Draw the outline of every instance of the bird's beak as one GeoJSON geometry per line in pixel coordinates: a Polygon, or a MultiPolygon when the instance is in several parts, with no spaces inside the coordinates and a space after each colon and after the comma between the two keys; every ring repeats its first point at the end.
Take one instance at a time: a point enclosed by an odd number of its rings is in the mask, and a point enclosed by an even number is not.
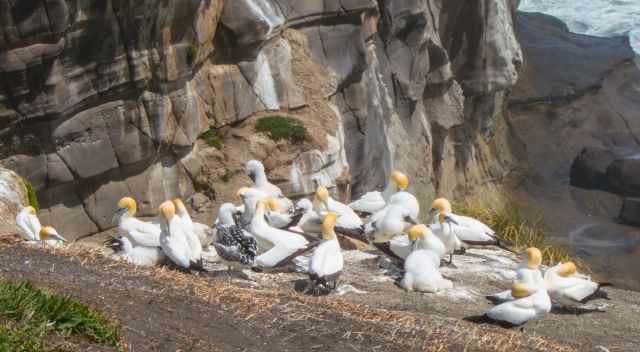
{"type": "Polygon", "coordinates": [[[119,219],[124,213],[127,209],[125,208],[118,208],[114,214],[114,215],[112,218],[112,223],[116,223],[119,219]]]}
{"type": "Polygon", "coordinates": [[[69,241],[65,238],[59,234],[52,234],[51,236],[57,239],[66,243],[69,243],[69,241]]]}
{"type": "Polygon", "coordinates": [[[249,176],[251,180],[255,183],[255,172],[252,170],[247,172],[248,178],[249,176]]]}
{"type": "Polygon", "coordinates": [[[438,214],[439,210],[436,208],[431,208],[429,212],[429,216],[433,216],[432,217],[438,214]]]}
{"type": "Polygon", "coordinates": [[[417,225],[417,222],[410,217],[408,216],[407,215],[404,219],[404,221],[413,225],[417,225]]]}
{"type": "Polygon", "coordinates": [[[456,221],[447,215],[446,217],[445,215],[445,221],[449,223],[454,223],[452,224],[460,225],[456,221]]]}

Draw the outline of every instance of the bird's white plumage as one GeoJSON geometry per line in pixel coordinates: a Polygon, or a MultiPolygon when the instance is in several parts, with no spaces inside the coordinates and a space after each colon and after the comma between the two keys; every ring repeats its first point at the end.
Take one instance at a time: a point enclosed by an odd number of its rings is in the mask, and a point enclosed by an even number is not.
{"type": "Polygon", "coordinates": [[[42,226],[37,216],[32,213],[33,208],[27,207],[23,207],[18,213],[16,217],[16,221],[17,231],[21,238],[27,241],[39,241],[39,234],[42,226]]]}
{"type": "Polygon", "coordinates": [[[567,277],[560,276],[558,272],[562,264],[559,264],[548,269],[544,275],[544,281],[549,295],[553,301],[563,305],[574,305],[595,293],[599,288],[599,284],[593,281],[589,278],[576,273],[567,277]]]}
{"type": "Polygon", "coordinates": [[[136,246],[135,248],[127,237],[119,237],[121,238],[115,239],[121,243],[121,249],[113,254],[112,253],[112,258],[124,261],[131,264],[139,266],[154,266],[163,262],[166,258],[160,247],[148,247],[136,246]]]}
{"type": "Polygon", "coordinates": [[[335,226],[346,229],[360,229],[363,224],[361,218],[348,206],[329,197],[326,202],[321,202],[317,201],[313,203],[313,210],[318,214],[323,214],[327,212],[332,212],[337,214],[337,221],[335,226]]]}
{"type": "Polygon", "coordinates": [[[178,216],[174,216],[170,219],[163,219],[161,226],[160,245],[163,251],[172,262],[183,268],[190,268],[193,255],[186,236],[182,221],[178,216]]]}
{"type": "Polygon", "coordinates": [[[119,217],[118,222],[118,229],[121,234],[128,237],[134,246],[156,247],[160,246],[160,235],[161,231],[159,223],[155,223],[142,221],[126,213],[119,217]]]}
{"type": "Polygon", "coordinates": [[[407,235],[401,235],[393,237],[389,242],[389,248],[394,254],[403,259],[407,258],[413,250],[431,250],[441,259],[448,253],[447,249],[440,239],[434,235],[428,233],[428,235],[418,238],[415,243],[412,243],[407,235]]]}
{"type": "Polygon", "coordinates": [[[348,204],[349,207],[356,211],[372,214],[382,209],[386,205],[386,201],[384,197],[382,192],[376,191],[366,193],[356,201],[348,204]]]}
{"type": "Polygon", "coordinates": [[[478,220],[470,217],[458,215],[453,213],[449,213],[446,215],[458,224],[452,224],[453,230],[459,240],[479,243],[486,242],[484,243],[492,244],[496,243],[495,231],[494,231],[486,225],[478,220]]]}
{"type": "Polygon", "coordinates": [[[297,228],[306,233],[320,233],[322,230],[322,218],[313,210],[313,206],[311,201],[307,199],[300,199],[296,204],[296,208],[300,209],[304,213],[296,226],[297,228]]]}
{"type": "Polygon", "coordinates": [[[541,287],[536,292],[529,296],[506,302],[492,308],[485,313],[490,318],[498,321],[507,322],[514,325],[522,325],[528,321],[540,319],[550,312],[551,308],[551,301],[545,288],[541,287]]]}
{"type": "Polygon", "coordinates": [[[446,289],[452,288],[453,284],[450,280],[444,279],[439,271],[440,259],[436,253],[430,250],[414,250],[406,259],[404,265],[405,273],[400,283],[401,287],[408,291],[417,291],[434,293],[446,289]]]}
{"type": "Polygon", "coordinates": [[[451,253],[456,250],[462,248],[462,244],[453,231],[452,224],[450,223],[443,223],[441,224],[431,224],[430,228],[432,232],[444,245],[447,253],[451,253]]]}
{"type": "Polygon", "coordinates": [[[367,236],[373,239],[374,242],[379,243],[388,242],[394,237],[400,235],[406,231],[412,224],[406,221],[409,216],[410,218],[410,211],[405,207],[399,205],[391,204],[387,208],[382,218],[372,223],[364,230],[369,229],[367,236]]]}
{"type": "Polygon", "coordinates": [[[335,274],[343,270],[344,260],[338,240],[334,237],[333,239],[324,241],[314,250],[309,267],[309,272],[318,276],[319,277],[323,277],[335,274]]]}
{"type": "Polygon", "coordinates": [[[280,188],[268,181],[263,164],[257,160],[251,160],[247,162],[245,167],[248,175],[254,182],[255,187],[254,188],[262,192],[267,196],[277,198],[281,203],[283,209],[291,209],[293,205],[292,201],[286,198],[280,188]]]}
{"type": "Polygon", "coordinates": [[[201,258],[202,252],[202,245],[195,231],[195,227],[193,222],[188,212],[181,202],[176,205],[176,213],[175,217],[179,218],[179,224],[182,231],[190,249],[189,253],[190,257],[190,261],[194,262],[198,262],[201,258]]]}

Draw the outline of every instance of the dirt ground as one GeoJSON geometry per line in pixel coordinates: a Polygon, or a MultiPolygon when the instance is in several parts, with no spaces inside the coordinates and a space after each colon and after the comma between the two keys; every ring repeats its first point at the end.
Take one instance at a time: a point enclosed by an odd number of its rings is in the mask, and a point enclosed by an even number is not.
{"type": "Polygon", "coordinates": [[[439,295],[407,294],[395,285],[397,270],[386,261],[359,251],[346,252],[347,269],[342,281],[347,294],[316,297],[300,294],[294,289],[304,282],[305,274],[292,272],[278,273],[248,273],[250,280],[235,279],[231,281],[214,266],[205,274],[180,273],[166,268],[145,269],[133,267],[107,259],[100,249],[76,245],[64,250],[29,248],[11,239],[0,240],[0,278],[10,280],[29,280],[37,286],[70,295],[103,312],[122,327],[125,342],[130,351],[444,351],[600,351],[600,345],[611,351],[633,350],[639,345],[640,327],[635,324],[640,302],[637,295],[617,290],[609,291],[615,305],[608,305],[606,313],[575,315],[555,313],[522,329],[508,330],[491,325],[478,325],[463,319],[489,307],[479,291],[499,289],[508,275],[500,265],[486,271],[484,276],[473,270],[482,270],[480,264],[488,260],[501,261],[504,267],[513,265],[508,259],[493,257],[492,251],[478,251],[458,260],[459,269],[446,269],[443,274],[452,278],[460,290],[439,295]],[[467,277],[457,276],[456,271],[464,267],[467,277]],[[470,287],[482,281],[486,283],[475,290],[470,287]]]}

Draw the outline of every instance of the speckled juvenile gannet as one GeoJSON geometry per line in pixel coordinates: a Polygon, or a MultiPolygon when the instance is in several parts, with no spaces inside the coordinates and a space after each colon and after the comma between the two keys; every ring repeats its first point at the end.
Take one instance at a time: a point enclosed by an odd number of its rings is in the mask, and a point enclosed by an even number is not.
{"type": "Polygon", "coordinates": [[[17,231],[21,238],[27,241],[38,241],[41,228],[41,224],[36,214],[35,208],[31,206],[28,206],[21,209],[18,213],[16,217],[16,223],[17,231]]]}
{"type": "Polygon", "coordinates": [[[128,197],[124,197],[118,201],[118,208],[113,218],[117,222],[120,233],[129,238],[134,246],[156,247],[160,246],[160,236],[161,230],[159,225],[139,220],[135,216],[137,209],[136,201],[132,198],[128,197]]]}
{"type": "Polygon", "coordinates": [[[322,216],[327,212],[333,212],[337,214],[337,219],[335,227],[335,232],[347,236],[363,241],[367,241],[363,234],[363,223],[359,216],[348,206],[331,198],[327,189],[323,186],[319,186],[316,191],[313,202],[313,210],[318,214],[322,216]]]}
{"type": "Polygon", "coordinates": [[[188,269],[197,264],[194,260],[194,256],[187,240],[186,231],[180,218],[175,215],[176,211],[174,203],[170,201],[166,201],[160,205],[159,209],[160,215],[161,232],[160,237],[160,245],[163,251],[172,262],[184,269],[188,269]]]}
{"type": "MultiPolygon", "coordinates": [[[[548,293],[552,300],[560,305],[570,307],[585,303],[594,298],[601,298],[596,295],[602,286],[606,286],[611,284],[601,284],[593,281],[587,276],[578,274],[574,262],[565,262],[567,263],[557,265],[548,269],[544,275],[544,279],[548,293]]],[[[606,293],[603,292],[603,297],[606,297],[606,293]]]]}
{"type": "MultiPolygon", "coordinates": [[[[450,280],[444,279],[439,271],[440,262],[441,258],[436,251],[429,249],[414,249],[406,259],[404,265],[405,273],[400,283],[401,287],[408,291],[417,291],[434,293],[444,289],[452,288],[453,284],[450,280]]],[[[433,236],[425,225],[425,228],[416,229],[411,233],[412,237],[418,235],[426,237],[433,236]]],[[[435,245],[441,251],[444,246],[435,245]]]]}
{"type": "Polygon", "coordinates": [[[515,300],[500,304],[490,309],[484,314],[490,319],[498,322],[505,323],[516,326],[521,325],[529,321],[543,318],[551,309],[551,301],[547,292],[544,286],[537,288],[532,288],[517,282],[512,285],[511,294],[515,300]]]}
{"type": "Polygon", "coordinates": [[[268,181],[264,168],[264,166],[260,161],[256,160],[251,160],[246,163],[245,169],[246,168],[247,175],[251,178],[255,185],[256,189],[264,193],[268,196],[276,198],[283,201],[283,208],[288,209],[293,207],[293,203],[288,199],[284,196],[280,188],[274,185],[268,181]]]}
{"type": "Polygon", "coordinates": [[[69,242],[56,231],[53,227],[49,226],[45,226],[40,229],[39,235],[39,241],[31,242],[29,243],[43,244],[48,246],[57,247],[61,246],[65,243],[69,242]]]}
{"type": "Polygon", "coordinates": [[[138,246],[134,247],[128,238],[121,236],[116,236],[105,242],[106,246],[114,251],[112,258],[123,261],[138,266],[146,266],[148,267],[157,265],[162,263],[167,259],[160,247],[148,247],[138,246]]]}
{"type": "Polygon", "coordinates": [[[206,238],[207,234],[204,233],[199,236],[196,233],[194,224],[182,200],[176,198],[172,200],[174,204],[176,211],[176,215],[182,223],[182,227],[184,231],[188,243],[191,250],[192,259],[195,263],[201,260],[202,252],[203,248],[199,237],[206,238]]]}
{"type": "Polygon", "coordinates": [[[236,224],[233,215],[236,207],[230,203],[225,203],[221,205],[218,216],[218,222],[216,226],[217,232],[217,238],[213,245],[221,259],[223,263],[227,265],[229,272],[233,269],[240,269],[245,266],[249,266],[253,265],[258,249],[256,240],[253,236],[236,224]]]}
{"type": "Polygon", "coordinates": [[[334,231],[337,217],[335,213],[330,212],[325,215],[322,226],[322,243],[315,249],[310,261],[309,272],[309,285],[305,291],[309,291],[311,289],[315,290],[318,285],[328,288],[335,289],[337,285],[337,281],[342,271],[344,265],[344,261],[340,246],[334,231]]]}
{"type": "MultiPolygon", "coordinates": [[[[540,268],[542,261],[542,254],[538,248],[532,247],[525,250],[525,259],[520,263],[516,269],[516,277],[513,283],[517,283],[531,290],[537,289],[541,287],[545,287],[545,283],[540,268]]],[[[513,296],[511,296],[511,290],[506,290],[486,297],[487,299],[495,303],[499,303],[507,301],[513,300],[513,296]]]]}
{"type": "Polygon", "coordinates": [[[254,237],[257,241],[260,248],[267,251],[255,258],[255,264],[261,267],[271,268],[286,264],[289,261],[309,249],[308,242],[304,237],[295,233],[275,228],[271,226],[265,220],[266,202],[263,200],[258,202],[253,219],[247,229],[254,237]]]}
{"type": "Polygon", "coordinates": [[[384,208],[391,196],[397,192],[405,190],[409,184],[409,180],[407,176],[399,171],[394,171],[391,175],[387,186],[383,192],[375,191],[366,193],[358,200],[347,205],[357,212],[367,214],[372,214],[384,208]]]}

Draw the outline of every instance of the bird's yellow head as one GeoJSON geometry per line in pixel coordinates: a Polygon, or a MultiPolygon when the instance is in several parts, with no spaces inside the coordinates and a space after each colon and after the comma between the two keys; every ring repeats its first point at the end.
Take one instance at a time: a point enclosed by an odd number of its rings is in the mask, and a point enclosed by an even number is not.
{"type": "Polygon", "coordinates": [[[391,181],[395,184],[398,189],[403,190],[403,191],[407,189],[409,185],[409,180],[407,176],[406,175],[399,171],[394,171],[391,175],[391,181]]]}
{"type": "Polygon", "coordinates": [[[328,201],[329,197],[329,194],[328,189],[322,186],[318,186],[317,191],[316,189],[315,197],[319,200],[326,203],[328,201]]]}
{"type": "Polygon", "coordinates": [[[272,197],[267,197],[263,200],[266,202],[267,209],[268,209],[271,211],[275,211],[277,212],[281,210],[278,200],[272,197]]]}
{"type": "Polygon", "coordinates": [[[522,298],[527,297],[534,293],[530,288],[525,285],[521,283],[512,283],[511,289],[511,293],[514,298],[522,298]]]}
{"type": "Polygon", "coordinates": [[[175,217],[176,209],[174,203],[171,201],[165,201],[165,202],[161,204],[159,208],[159,212],[164,219],[169,220],[173,218],[174,215],[175,217]]]}
{"type": "Polygon", "coordinates": [[[122,209],[126,209],[128,214],[132,216],[134,216],[137,210],[137,206],[136,202],[133,198],[129,197],[124,197],[119,200],[118,204],[118,208],[122,209]]]}
{"type": "Polygon", "coordinates": [[[337,214],[333,212],[328,212],[325,216],[323,220],[322,227],[322,236],[324,240],[330,240],[334,238],[335,238],[335,234],[334,229],[337,219],[337,214]]]}
{"type": "Polygon", "coordinates": [[[432,210],[432,211],[437,210],[440,214],[445,213],[451,213],[452,211],[451,203],[445,198],[438,198],[433,201],[431,206],[432,210]]]}
{"type": "Polygon", "coordinates": [[[177,212],[186,212],[186,208],[183,202],[180,198],[175,198],[171,201],[173,202],[177,212]]]}
{"type": "Polygon", "coordinates": [[[431,232],[429,228],[426,226],[422,224],[418,224],[411,227],[408,232],[408,236],[411,241],[415,241],[420,238],[422,238],[431,232]]]}
{"type": "Polygon", "coordinates": [[[236,192],[236,196],[240,198],[242,198],[247,194],[250,189],[249,187],[242,187],[236,192]]]}
{"type": "Polygon", "coordinates": [[[577,270],[576,266],[573,262],[569,261],[561,265],[558,271],[557,272],[558,275],[562,277],[568,277],[574,274],[577,270]]]}
{"type": "Polygon", "coordinates": [[[529,248],[525,251],[527,258],[527,267],[531,269],[538,269],[542,262],[542,256],[541,252],[538,248],[533,247],[529,248]]]}
{"type": "Polygon", "coordinates": [[[39,237],[41,241],[44,241],[50,239],[50,237],[57,233],[57,232],[53,227],[49,226],[46,226],[42,227],[39,233],[39,237]]]}
{"type": "Polygon", "coordinates": [[[37,213],[35,208],[32,206],[28,206],[27,209],[30,214],[36,215],[36,213],[37,213]]]}

